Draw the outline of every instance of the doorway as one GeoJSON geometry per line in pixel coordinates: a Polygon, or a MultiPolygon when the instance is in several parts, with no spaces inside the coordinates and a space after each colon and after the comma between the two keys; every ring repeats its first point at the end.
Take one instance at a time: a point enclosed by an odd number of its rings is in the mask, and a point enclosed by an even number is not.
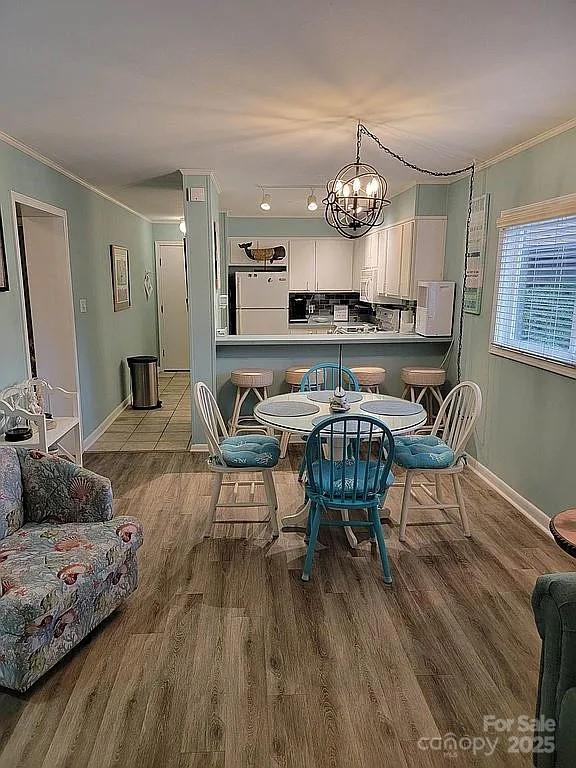
{"type": "Polygon", "coordinates": [[[185,255],[183,241],[156,241],[155,246],[157,285],[159,340],[161,371],[189,371],[188,293],[185,255]]]}
{"type": "MultiPolygon", "coordinates": [[[[15,234],[19,257],[22,312],[28,376],[45,379],[53,386],[57,386],[69,391],[79,392],[78,365],[66,211],[34,199],[12,192],[15,234]]],[[[62,416],[72,416],[76,401],[53,392],[51,406],[54,412],[62,416]]]]}

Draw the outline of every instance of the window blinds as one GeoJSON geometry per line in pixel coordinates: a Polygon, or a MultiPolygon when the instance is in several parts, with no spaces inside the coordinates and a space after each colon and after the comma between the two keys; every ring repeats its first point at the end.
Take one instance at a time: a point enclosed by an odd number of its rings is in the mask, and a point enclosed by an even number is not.
{"type": "MultiPolygon", "coordinates": [[[[492,345],[503,349],[570,366],[576,365],[576,211],[571,215],[564,215],[527,222],[525,208],[502,213],[498,223],[501,228],[499,273],[496,293],[492,345]],[[515,220],[521,223],[507,223],[515,220]]],[[[539,206],[549,206],[547,212],[550,217],[550,201],[539,206]]]]}

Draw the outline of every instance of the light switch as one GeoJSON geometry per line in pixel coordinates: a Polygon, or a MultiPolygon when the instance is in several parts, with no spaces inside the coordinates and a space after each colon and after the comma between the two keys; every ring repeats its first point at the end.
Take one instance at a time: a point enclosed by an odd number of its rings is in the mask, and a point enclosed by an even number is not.
{"type": "Polygon", "coordinates": [[[80,314],[81,313],[87,313],[87,299],[83,298],[82,297],[79,301],[80,314]]]}

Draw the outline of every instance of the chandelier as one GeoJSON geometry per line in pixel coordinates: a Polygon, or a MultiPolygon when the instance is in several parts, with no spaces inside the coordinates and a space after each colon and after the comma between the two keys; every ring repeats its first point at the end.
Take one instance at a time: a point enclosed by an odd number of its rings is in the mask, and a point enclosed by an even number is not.
{"type": "Polygon", "coordinates": [[[355,161],[343,167],[326,185],[328,195],[324,198],[326,222],[343,236],[350,239],[358,238],[364,235],[373,227],[383,223],[384,208],[391,203],[386,197],[388,185],[386,179],[372,166],[361,162],[360,157],[362,126],[358,123],[357,134],[357,149],[355,161]]]}

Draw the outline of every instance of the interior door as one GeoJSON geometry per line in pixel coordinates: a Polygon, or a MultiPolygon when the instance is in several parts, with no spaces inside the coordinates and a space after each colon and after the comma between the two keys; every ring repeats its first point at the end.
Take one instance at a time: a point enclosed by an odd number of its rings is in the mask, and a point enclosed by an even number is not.
{"type": "Polygon", "coordinates": [[[157,243],[158,296],[159,308],[161,369],[166,370],[189,370],[189,354],[187,285],[183,242],[157,243]]]}

